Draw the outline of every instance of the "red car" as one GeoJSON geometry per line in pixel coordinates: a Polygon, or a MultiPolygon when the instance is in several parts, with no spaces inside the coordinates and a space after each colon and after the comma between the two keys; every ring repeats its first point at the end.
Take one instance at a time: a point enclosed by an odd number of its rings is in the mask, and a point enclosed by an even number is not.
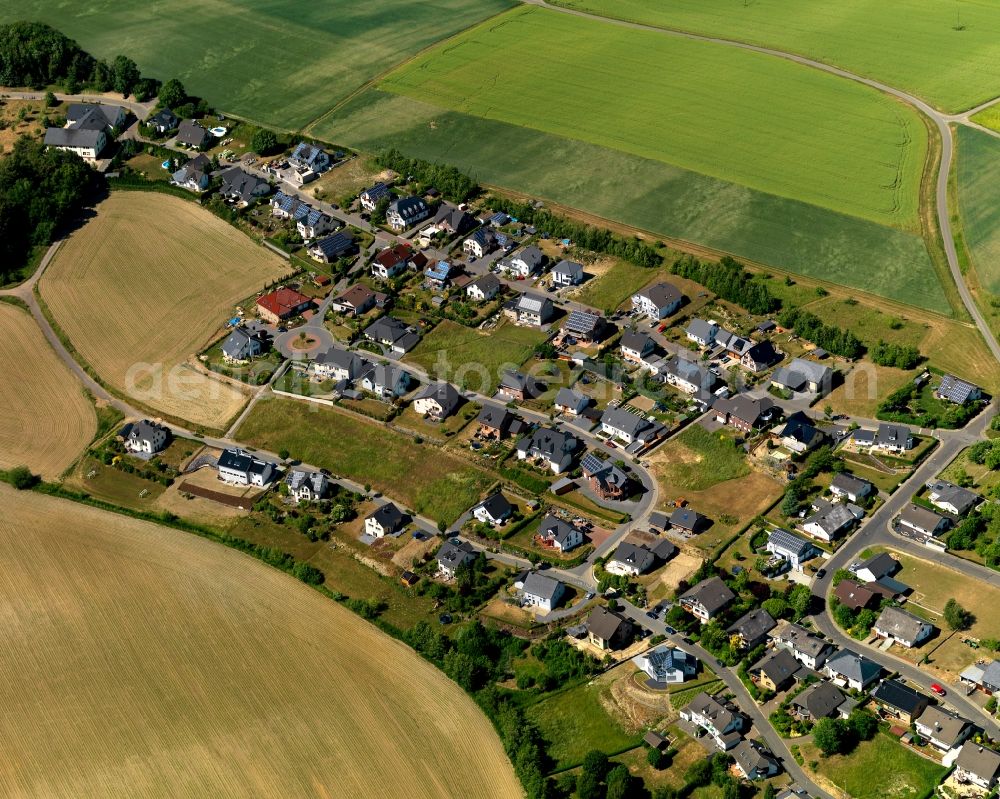
{"type": "Polygon", "coordinates": [[[946,696],[946,690],[940,685],[936,683],[932,683],[930,687],[932,691],[933,691],[940,696],[946,696]]]}

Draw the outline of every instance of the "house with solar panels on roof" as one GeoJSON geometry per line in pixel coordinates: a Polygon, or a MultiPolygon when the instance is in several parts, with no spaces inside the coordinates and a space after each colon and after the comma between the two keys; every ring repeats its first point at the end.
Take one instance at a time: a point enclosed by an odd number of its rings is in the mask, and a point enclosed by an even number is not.
{"type": "Polygon", "coordinates": [[[331,235],[317,240],[309,247],[308,252],[313,259],[324,263],[332,263],[356,251],[357,246],[351,233],[344,231],[339,231],[331,235]]]}
{"type": "Polygon", "coordinates": [[[573,310],[569,315],[562,329],[564,333],[570,335],[583,345],[598,342],[603,338],[606,325],[601,315],[583,311],[573,310]]]}
{"type": "Polygon", "coordinates": [[[667,644],[663,644],[632,658],[633,664],[648,676],[647,686],[655,688],[660,688],[667,685],[681,683],[697,675],[697,660],[682,650],[667,644]]]}
{"type": "Polygon", "coordinates": [[[363,210],[370,213],[375,211],[378,205],[384,199],[392,200],[392,192],[386,184],[382,182],[377,182],[371,187],[361,192],[359,200],[363,210]]]}
{"type": "Polygon", "coordinates": [[[589,482],[590,489],[602,500],[620,501],[628,497],[630,485],[630,477],[609,459],[605,460],[593,452],[589,452],[582,460],[580,465],[582,474],[589,482]]]}
{"type": "Polygon", "coordinates": [[[952,374],[947,374],[942,377],[940,385],[936,388],[934,394],[936,398],[960,405],[976,401],[982,398],[982,391],[979,387],[952,374]]]}
{"type": "Polygon", "coordinates": [[[523,293],[516,306],[517,322],[522,325],[540,327],[548,322],[554,314],[553,304],[549,298],[527,293],[523,293]]]}

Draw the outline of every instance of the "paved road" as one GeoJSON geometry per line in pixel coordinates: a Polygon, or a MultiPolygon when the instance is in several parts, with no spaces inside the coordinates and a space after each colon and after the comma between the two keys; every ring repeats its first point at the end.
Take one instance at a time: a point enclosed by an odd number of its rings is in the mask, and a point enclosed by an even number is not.
{"type": "Polygon", "coordinates": [[[942,113],[918,97],[883,83],[813,59],[775,49],[723,38],[701,35],[604,17],[579,10],[550,5],[546,0],[524,0],[524,2],[561,13],[593,19],[609,24],[653,32],[660,34],[732,47],[780,58],[825,72],[869,87],[890,95],[908,104],[929,118],[935,125],[941,138],[942,152],[936,183],[936,209],[938,222],[950,270],[964,305],[988,345],[996,360],[1000,361],[1000,345],[978,308],[963,277],[953,238],[948,202],[948,183],[954,147],[950,122],[961,121],[960,116],[950,116],[942,113]]]}
{"type": "MultiPolygon", "coordinates": [[[[135,99],[123,98],[119,95],[110,93],[106,94],[71,94],[55,93],[56,98],[61,102],[82,103],[92,103],[121,106],[127,108],[139,119],[145,119],[156,105],[156,99],[142,103],[135,99]]],[[[44,100],[45,92],[38,92],[12,91],[0,88],[0,96],[12,99],[35,100],[44,100]]]]}

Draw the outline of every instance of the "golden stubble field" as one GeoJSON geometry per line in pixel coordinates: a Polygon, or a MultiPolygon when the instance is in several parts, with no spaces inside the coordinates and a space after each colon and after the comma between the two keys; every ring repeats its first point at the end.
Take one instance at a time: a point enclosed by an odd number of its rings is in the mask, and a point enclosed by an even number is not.
{"type": "Polygon", "coordinates": [[[5,640],[0,657],[0,734],[6,746],[0,769],[0,794],[5,796],[256,797],[517,797],[523,794],[492,726],[466,694],[408,648],[301,583],[250,558],[195,536],[38,494],[20,493],[0,484],[0,548],[0,610],[5,640]]]}
{"type": "Polygon", "coordinates": [[[237,303],[289,271],[287,264],[208,211],[176,197],[148,192],[116,192],[97,207],[97,216],[69,237],[40,281],[41,294],[62,329],[83,358],[112,387],[165,414],[218,430],[241,409],[248,396],[241,388],[184,365],[217,334],[237,303]]]}
{"type": "Polygon", "coordinates": [[[47,479],[55,478],[73,462],[94,435],[96,424],[94,408],[85,397],[77,380],[55,354],[28,313],[10,304],[0,302],[0,373],[6,377],[0,384],[0,468],[7,469],[23,464],[47,479]]]}

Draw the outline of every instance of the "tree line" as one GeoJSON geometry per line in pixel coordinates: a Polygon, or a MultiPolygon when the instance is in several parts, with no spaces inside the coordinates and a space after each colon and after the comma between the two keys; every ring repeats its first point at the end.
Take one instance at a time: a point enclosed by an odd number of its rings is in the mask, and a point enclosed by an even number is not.
{"type": "Polygon", "coordinates": [[[853,332],[822,322],[816,315],[801,309],[791,307],[781,312],[778,319],[780,326],[793,330],[797,336],[808,340],[831,353],[850,359],[862,358],[866,351],[865,345],[853,332]]]}
{"type": "Polygon", "coordinates": [[[752,276],[738,261],[726,255],[717,263],[701,261],[693,256],[684,254],[671,268],[672,273],[700,284],[723,299],[741,306],[750,313],[762,315],[774,312],[780,307],[780,300],[772,294],[765,283],[754,280],[752,276]]]}
{"type": "Polygon", "coordinates": [[[479,187],[475,180],[453,167],[420,159],[407,157],[394,148],[376,152],[373,160],[380,168],[393,170],[407,179],[411,177],[424,186],[436,188],[444,197],[455,202],[463,202],[478,193],[479,187]]]}

